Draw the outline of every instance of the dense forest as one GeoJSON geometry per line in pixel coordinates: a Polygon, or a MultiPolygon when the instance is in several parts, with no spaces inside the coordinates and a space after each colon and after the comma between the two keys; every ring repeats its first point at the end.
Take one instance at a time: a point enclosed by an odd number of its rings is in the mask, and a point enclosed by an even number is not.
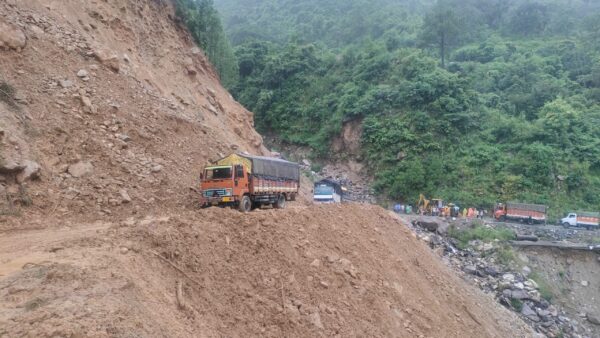
{"type": "Polygon", "coordinates": [[[220,12],[235,58],[235,74],[222,74],[235,98],[255,113],[258,131],[276,135],[287,143],[311,147],[315,159],[330,159],[330,143],[347,121],[363,121],[362,158],[375,178],[375,189],[391,199],[414,202],[420,193],[468,205],[490,206],[497,201],[518,201],[548,204],[554,217],[569,209],[600,210],[600,3],[590,0],[284,0],[216,0],[214,6],[220,12]]]}

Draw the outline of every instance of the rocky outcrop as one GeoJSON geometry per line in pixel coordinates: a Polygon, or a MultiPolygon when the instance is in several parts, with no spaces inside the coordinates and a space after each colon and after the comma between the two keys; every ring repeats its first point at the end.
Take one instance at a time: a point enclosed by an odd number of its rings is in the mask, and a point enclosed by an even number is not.
{"type": "Polygon", "coordinates": [[[0,18],[0,49],[21,51],[26,46],[27,42],[27,38],[24,32],[19,28],[7,22],[0,18]]]}
{"type": "MultiPolygon", "coordinates": [[[[500,243],[487,243],[480,241],[471,241],[466,249],[460,250],[456,240],[438,234],[439,224],[444,223],[442,219],[433,221],[416,219],[411,222],[411,229],[436,252],[444,256],[444,260],[454,269],[487,293],[492,293],[499,303],[516,312],[537,331],[547,337],[580,337],[581,328],[576,321],[568,317],[566,312],[542,297],[539,284],[528,276],[531,272],[530,267],[510,266],[499,263],[497,254],[501,248],[500,243]]],[[[591,315],[592,321],[588,317],[588,321],[592,322],[596,318],[591,315]]]]}

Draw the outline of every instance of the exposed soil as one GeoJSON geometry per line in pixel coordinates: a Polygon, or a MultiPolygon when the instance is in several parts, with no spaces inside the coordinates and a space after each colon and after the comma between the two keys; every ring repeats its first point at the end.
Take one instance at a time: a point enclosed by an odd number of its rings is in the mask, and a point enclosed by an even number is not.
{"type": "Polygon", "coordinates": [[[519,319],[455,276],[400,222],[380,207],[361,205],[329,205],[276,210],[261,210],[245,215],[233,210],[216,209],[126,220],[118,224],[99,223],[79,226],[75,229],[33,231],[4,237],[1,242],[0,271],[7,275],[0,277],[0,324],[7,336],[33,335],[38,336],[305,336],[490,337],[524,337],[533,335],[519,319]],[[178,303],[177,283],[184,283],[178,303]],[[23,269],[15,270],[15,260],[23,269]]]}

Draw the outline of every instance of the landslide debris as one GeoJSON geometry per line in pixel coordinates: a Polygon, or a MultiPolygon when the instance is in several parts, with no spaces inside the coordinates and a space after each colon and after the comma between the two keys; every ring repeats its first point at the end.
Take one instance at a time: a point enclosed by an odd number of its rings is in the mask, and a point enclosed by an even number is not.
{"type": "Polygon", "coordinates": [[[197,188],[199,169],[211,161],[235,151],[265,155],[269,154],[253,127],[253,115],[237,103],[221,85],[218,75],[203,53],[197,48],[188,32],[177,23],[172,1],[77,1],[8,0],[0,2],[0,159],[0,216],[22,215],[21,224],[9,224],[0,219],[0,229],[24,229],[42,216],[67,217],[90,220],[136,214],[149,209],[189,206],[194,204],[193,188],[197,188]]]}
{"type": "Polygon", "coordinates": [[[253,115],[235,102],[220,84],[215,71],[184,29],[175,23],[173,5],[168,1],[75,1],[9,0],[0,2],[1,27],[0,80],[11,89],[7,100],[0,103],[0,230],[11,230],[0,237],[0,336],[70,337],[139,336],[197,337],[202,336],[271,336],[526,337],[532,333],[514,316],[451,274],[399,223],[378,207],[357,205],[301,207],[288,210],[263,210],[244,215],[232,210],[192,210],[199,167],[234,150],[268,154],[253,126],[253,115]]]}
{"type": "Polygon", "coordinates": [[[246,214],[226,209],[212,209],[156,217],[128,219],[86,237],[48,245],[45,251],[58,247],[62,248],[53,254],[61,263],[35,264],[0,281],[0,298],[4,306],[0,313],[0,322],[8,336],[17,336],[33,330],[39,336],[49,336],[54,332],[88,336],[239,336],[440,337],[528,337],[533,335],[518,318],[451,273],[407,227],[381,208],[367,205],[328,205],[276,210],[262,210],[246,214]]]}

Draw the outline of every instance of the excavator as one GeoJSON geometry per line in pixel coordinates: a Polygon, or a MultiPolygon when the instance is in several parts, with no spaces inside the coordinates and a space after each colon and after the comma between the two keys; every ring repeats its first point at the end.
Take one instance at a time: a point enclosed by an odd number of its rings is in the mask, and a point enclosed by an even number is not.
{"type": "Polygon", "coordinates": [[[421,214],[425,214],[428,213],[429,203],[430,205],[430,200],[426,198],[423,194],[420,194],[420,196],[416,206],[417,208],[416,207],[417,212],[421,214]]]}
{"type": "Polygon", "coordinates": [[[444,201],[441,199],[432,199],[430,200],[425,197],[424,194],[420,194],[419,200],[417,203],[417,211],[422,214],[427,215],[436,216],[440,214],[441,210],[444,206],[444,201]]]}

